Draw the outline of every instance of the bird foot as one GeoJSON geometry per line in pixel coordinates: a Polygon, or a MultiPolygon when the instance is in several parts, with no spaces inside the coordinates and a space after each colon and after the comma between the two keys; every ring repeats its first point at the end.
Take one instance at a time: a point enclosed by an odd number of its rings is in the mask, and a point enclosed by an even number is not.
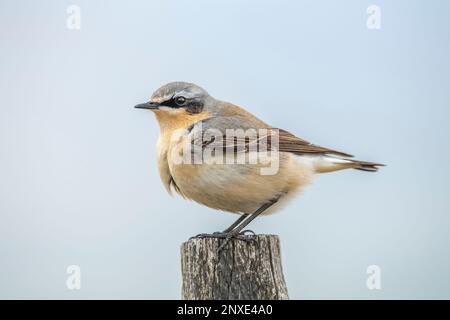
{"type": "Polygon", "coordinates": [[[212,238],[224,238],[226,234],[227,233],[221,232],[215,232],[210,234],[208,233],[201,233],[189,238],[189,240],[194,239],[212,238]]]}
{"type": "Polygon", "coordinates": [[[249,241],[257,241],[252,237],[256,235],[255,234],[252,230],[243,230],[245,231],[237,232],[232,231],[228,232],[215,232],[211,234],[206,233],[202,233],[192,237],[189,239],[194,239],[213,238],[224,239],[224,241],[219,246],[217,251],[219,252],[228,244],[231,239],[235,239],[248,242],[249,241]]]}

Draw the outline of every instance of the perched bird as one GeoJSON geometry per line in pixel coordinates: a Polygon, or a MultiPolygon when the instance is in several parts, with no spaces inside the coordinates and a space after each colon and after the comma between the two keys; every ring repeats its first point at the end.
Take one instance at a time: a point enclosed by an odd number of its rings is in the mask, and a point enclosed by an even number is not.
{"type": "Polygon", "coordinates": [[[294,195],[311,182],[315,174],[351,168],[366,171],[376,171],[382,164],[351,159],[350,154],[312,144],[284,130],[275,128],[266,123],[242,108],[230,103],[218,100],[209,95],[205,90],[195,84],[183,82],[172,82],[161,87],[155,91],[148,102],[134,106],[138,108],[151,110],[155,115],[160,127],[160,134],[157,144],[157,161],[160,176],[165,187],[170,194],[173,189],[185,198],[190,199],[214,209],[240,214],[239,219],[224,231],[198,235],[202,237],[219,237],[227,239],[234,238],[244,239],[246,226],[259,215],[272,213],[294,195]],[[229,163],[230,157],[235,160],[239,155],[247,155],[246,161],[229,163]],[[248,161],[251,155],[255,156],[261,161],[248,161]],[[226,132],[240,132],[240,135],[228,134],[226,132]],[[242,131],[252,133],[242,136],[242,131]],[[274,164],[274,170],[268,170],[274,164]]]}

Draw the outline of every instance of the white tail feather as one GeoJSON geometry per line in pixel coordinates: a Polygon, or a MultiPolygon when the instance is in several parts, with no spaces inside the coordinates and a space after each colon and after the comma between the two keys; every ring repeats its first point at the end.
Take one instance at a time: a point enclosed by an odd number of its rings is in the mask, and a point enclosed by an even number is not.
{"type": "Polygon", "coordinates": [[[367,171],[378,171],[378,166],[382,166],[382,164],[368,162],[349,159],[336,157],[337,156],[323,155],[316,155],[318,156],[310,155],[301,155],[303,156],[298,156],[298,158],[310,164],[316,173],[324,173],[336,171],[350,168],[367,171]]]}

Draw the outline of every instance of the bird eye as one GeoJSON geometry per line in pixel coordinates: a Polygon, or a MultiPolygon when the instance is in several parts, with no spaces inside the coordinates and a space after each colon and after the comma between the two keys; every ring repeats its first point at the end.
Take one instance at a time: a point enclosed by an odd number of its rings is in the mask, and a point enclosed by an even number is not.
{"type": "Polygon", "coordinates": [[[182,96],[180,96],[176,98],[175,101],[178,106],[181,106],[185,104],[186,100],[186,98],[182,96]]]}

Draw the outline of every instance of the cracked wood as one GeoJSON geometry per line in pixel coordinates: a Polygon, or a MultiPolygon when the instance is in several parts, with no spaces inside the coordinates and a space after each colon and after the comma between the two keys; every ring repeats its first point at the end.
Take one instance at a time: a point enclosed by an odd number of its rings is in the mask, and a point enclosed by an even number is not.
{"type": "Polygon", "coordinates": [[[224,240],[215,238],[193,238],[181,245],[182,291],[182,298],[191,300],[208,299],[220,300],[224,299],[275,300],[283,300],[288,299],[288,293],[282,269],[279,240],[278,236],[272,235],[247,236],[255,241],[231,240],[225,248],[218,254],[217,249],[224,240]]]}

